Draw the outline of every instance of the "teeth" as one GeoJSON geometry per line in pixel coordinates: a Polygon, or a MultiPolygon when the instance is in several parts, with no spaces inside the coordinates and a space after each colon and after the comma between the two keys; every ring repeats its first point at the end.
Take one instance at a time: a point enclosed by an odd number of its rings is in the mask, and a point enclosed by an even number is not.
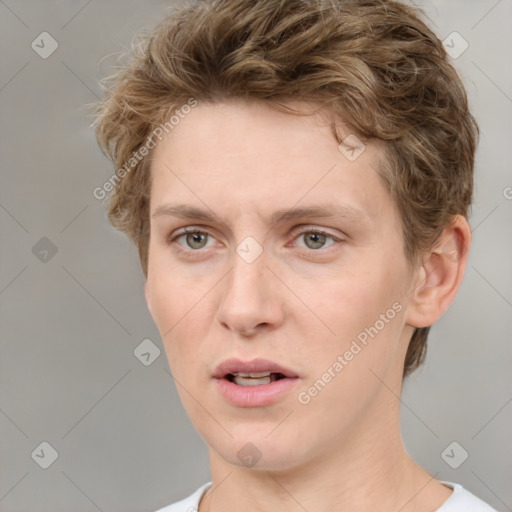
{"type": "Polygon", "coordinates": [[[233,382],[238,385],[245,386],[252,386],[263,385],[268,384],[277,380],[278,374],[271,372],[268,371],[264,372],[259,372],[235,373],[231,374],[233,377],[233,382]]]}
{"type": "Polygon", "coordinates": [[[254,386],[268,384],[272,381],[272,377],[267,374],[268,376],[260,378],[243,377],[239,375],[235,375],[233,380],[235,384],[243,386],[254,386]]]}
{"type": "Polygon", "coordinates": [[[247,377],[253,378],[257,378],[269,376],[271,375],[271,372],[265,371],[267,372],[249,373],[241,373],[243,372],[237,373],[233,373],[234,376],[247,377]]]}

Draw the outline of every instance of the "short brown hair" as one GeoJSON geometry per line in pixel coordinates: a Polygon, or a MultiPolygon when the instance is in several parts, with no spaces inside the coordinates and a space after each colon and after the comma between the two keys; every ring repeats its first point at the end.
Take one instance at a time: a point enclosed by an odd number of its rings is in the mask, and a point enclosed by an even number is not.
{"type": "MultiPolygon", "coordinates": [[[[119,170],[148,139],[154,129],[191,98],[199,102],[217,102],[232,99],[261,100],[276,108],[293,113],[286,105],[287,99],[319,102],[337,116],[362,140],[377,139],[384,142],[386,157],[380,173],[398,206],[403,226],[404,249],[409,261],[414,262],[422,252],[428,250],[457,213],[467,218],[472,198],[474,155],[478,138],[478,125],[469,111],[466,92],[440,41],[421,19],[423,11],[395,1],[381,0],[346,1],[342,0],[191,0],[172,8],[170,14],[150,33],[139,35],[128,63],[106,80],[106,98],[96,105],[96,135],[101,148],[119,170]]],[[[111,223],[129,236],[138,248],[143,271],[147,278],[149,235],[149,201],[151,181],[151,151],[147,157],[134,162],[132,170],[116,181],[107,212],[111,223]]],[[[416,329],[409,344],[403,372],[404,378],[424,361],[429,327],[416,329]]],[[[334,137],[342,141],[333,126],[334,137]]]]}

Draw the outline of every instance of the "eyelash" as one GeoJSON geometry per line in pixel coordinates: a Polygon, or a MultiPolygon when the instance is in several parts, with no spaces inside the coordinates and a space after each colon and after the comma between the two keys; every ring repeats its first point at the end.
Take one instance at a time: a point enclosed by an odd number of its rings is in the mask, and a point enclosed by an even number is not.
{"type": "MultiPolygon", "coordinates": [[[[206,231],[195,228],[184,228],[179,232],[174,235],[176,236],[169,236],[166,242],[170,245],[183,236],[189,234],[205,234],[203,235],[212,236],[206,231]]],[[[330,233],[321,229],[305,228],[295,235],[294,240],[305,234],[315,234],[324,235],[335,242],[341,242],[341,240],[330,233]]],[[[197,254],[199,256],[203,251],[200,249],[195,250],[189,249],[185,249],[178,243],[178,251],[187,255],[193,255],[197,254]]],[[[322,251],[322,248],[316,249],[302,249],[309,253],[314,253],[322,251]]]]}

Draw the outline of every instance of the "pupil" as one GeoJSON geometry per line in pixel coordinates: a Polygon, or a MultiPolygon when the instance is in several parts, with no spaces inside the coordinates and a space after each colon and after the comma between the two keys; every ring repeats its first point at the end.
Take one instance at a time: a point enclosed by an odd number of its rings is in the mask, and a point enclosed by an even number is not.
{"type": "Polygon", "coordinates": [[[201,239],[205,237],[205,235],[200,233],[199,233],[188,234],[189,242],[191,238],[191,242],[189,245],[193,246],[194,242],[195,243],[201,244],[201,239]]]}
{"type": "Polygon", "coordinates": [[[317,248],[321,246],[325,243],[325,240],[322,240],[322,236],[324,239],[325,237],[326,236],[319,233],[310,233],[308,238],[313,242],[314,248],[317,248]],[[320,237],[320,240],[315,240],[312,238],[317,238],[320,237]]]}

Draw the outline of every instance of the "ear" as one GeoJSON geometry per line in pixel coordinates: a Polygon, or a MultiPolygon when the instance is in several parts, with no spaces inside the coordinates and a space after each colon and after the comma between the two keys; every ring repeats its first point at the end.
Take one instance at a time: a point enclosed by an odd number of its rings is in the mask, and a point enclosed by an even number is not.
{"type": "Polygon", "coordinates": [[[424,256],[422,265],[418,271],[414,289],[411,292],[411,300],[407,309],[405,319],[408,324],[414,327],[426,327],[432,325],[442,316],[454,299],[462,282],[467,262],[472,237],[470,227],[466,219],[460,215],[456,215],[450,225],[444,229],[431,251],[424,256]]]}

